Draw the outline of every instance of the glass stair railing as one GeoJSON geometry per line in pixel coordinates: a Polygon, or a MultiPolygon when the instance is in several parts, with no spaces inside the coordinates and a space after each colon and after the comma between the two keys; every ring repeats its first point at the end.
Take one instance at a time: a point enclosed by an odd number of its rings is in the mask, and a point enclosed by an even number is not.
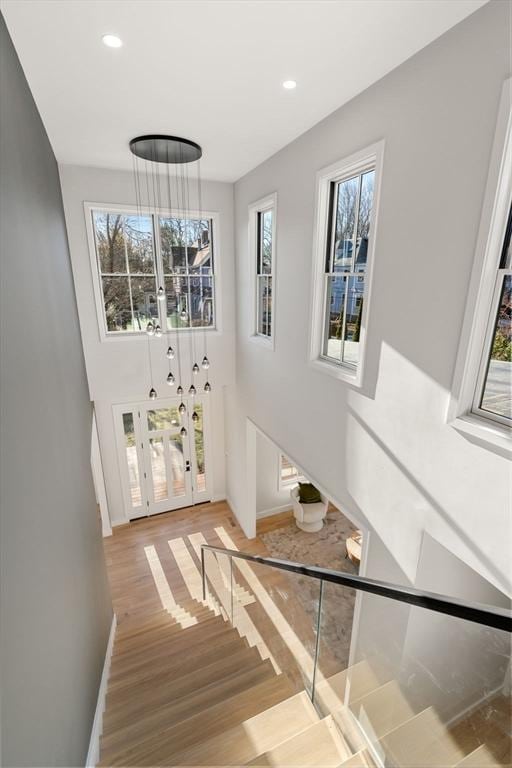
{"type": "Polygon", "coordinates": [[[260,755],[251,765],[302,765],[308,748],[305,744],[314,737],[318,746],[323,741],[344,759],[334,759],[333,765],[397,767],[459,766],[484,768],[511,765],[511,680],[510,659],[512,614],[502,609],[462,601],[435,594],[317,567],[244,553],[234,549],[203,545],[201,549],[203,601],[216,607],[261,658],[270,660],[277,675],[284,675],[296,695],[305,691],[319,716],[314,735],[305,731],[280,745],[275,754],[260,755]]]}

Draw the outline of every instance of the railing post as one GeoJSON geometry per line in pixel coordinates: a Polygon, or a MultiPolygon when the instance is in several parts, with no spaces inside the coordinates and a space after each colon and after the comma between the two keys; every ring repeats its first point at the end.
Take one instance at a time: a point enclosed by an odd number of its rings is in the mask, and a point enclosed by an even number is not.
{"type": "Polygon", "coordinates": [[[320,579],[319,602],[318,607],[317,626],[315,646],[314,661],[311,694],[311,700],[314,706],[316,677],[318,661],[320,637],[321,620],[321,616],[323,596],[323,589],[324,581],[320,579]]]}
{"type": "Polygon", "coordinates": [[[206,585],[205,562],[205,551],[203,545],[201,548],[201,565],[202,581],[202,585],[203,601],[206,601],[206,585]]]}

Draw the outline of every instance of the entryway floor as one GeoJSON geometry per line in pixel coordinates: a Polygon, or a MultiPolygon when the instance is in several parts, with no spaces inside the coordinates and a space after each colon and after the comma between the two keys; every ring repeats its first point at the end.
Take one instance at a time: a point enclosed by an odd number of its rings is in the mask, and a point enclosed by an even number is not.
{"type": "MultiPolygon", "coordinates": [[[[139,520],[115,528],[112,536],[104,540],[113,604],[118,623],[144,618],[165,608],[172,615],[182,615],[181,605],[191,599],[202,600],[201,581],[200,546],[205,543],[265,556],[272,555],[260,536],[247,540],[226,501],[191,507],[139,520]]],[[[226,558],[220,563],[208,552],[206,559],[208,575],[217,594],[226,594],[225,604],[221,598],[219,607],[253,646],[272,661],[276,670],[284,672],[298,692],[310,684],[315,651],[317,622],[314,595],[319,589],[319,582],[304,585],[305,577],[238,560],[233,568],[234,600],[231,605],[229,590],[230,564],[226,558]],[[304,597],[308,590],[313,591],[305,602],[304,597]]],[[[353,618],[344,612],[342,632],[338,620],[335,628],[323,626],[320,644],[322,673],[328,675],[344,669],[348,660],[347,642],[350,638],[353,618]]],[[[325,616],[331,622],[330,612],[325,616]]]]}

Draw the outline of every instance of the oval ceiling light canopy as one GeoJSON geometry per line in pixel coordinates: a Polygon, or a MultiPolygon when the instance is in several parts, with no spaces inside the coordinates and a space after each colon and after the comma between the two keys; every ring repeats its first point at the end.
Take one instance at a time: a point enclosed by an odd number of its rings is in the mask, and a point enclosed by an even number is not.
{"type": "Polygon", "coordinates": [[[285,80],[282,84],[283,88],[287,90],[292,90],[296,88],[297,84],[295,80],[285,80]]]}
{"type": "Polygon", "coordinates": [[[173,136],[157,134],[151,134],[137,137],[131,140],[129,145],[132,153],[140,158],[154,162],[170,164],[179,164],[193,162],[199,159],[202,155],[202,149],[197,143],[187,139],[173,136]]]}
{"type": "Polygon", "coordinates": [[[120,48],[123,44],[121,38],[116,35],[110,34],[106,34],[102,36],[102,41],[107,47],[114,48],[120,48]]]}

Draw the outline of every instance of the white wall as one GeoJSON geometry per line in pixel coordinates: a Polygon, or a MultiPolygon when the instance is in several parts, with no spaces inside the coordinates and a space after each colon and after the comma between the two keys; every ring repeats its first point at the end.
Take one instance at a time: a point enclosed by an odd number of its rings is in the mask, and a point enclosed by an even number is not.
{"type": "Polygon", "coordinates": [[[291,507],[289,487],[279,490],[280,453],[279,449],[263,435],[258,431],[256,441],[256,510],[258,516],[273,511],[277,512],[281,507],[291,507]]]}
{"type": "Polygon", "coordinates": [[[405,577],[414,583],[424,529],[500,589],[510,591],[510,550],[509,465],[503,457],[468,440],[445,421],[503,81],[509,74],[510,4],[491,2],[237,182],[235,186],[235,239],[237,258],[237,399],[228,400],[228,491],[246,528],[253,524],[245,500],[245,419],[250,418],[323,486],[353,517],[365,519],[403,569],[405,577]],[[317,170],[380,139],[386,140],[364,388],[360,390],[321,373],[308,366],[315,176],[317,170]],[[273,192],[278,194],[276,317],[276,343],[274,352],[249,341],[251,313],[247,210],[249,203],[273,192]]]}
{"type": "MultiPolygon", "coordinates": [[[[61,165],[60,174],[73,271],[90,393],[95,407],[110,516],[113,524],[126,522],[113,424],[112,404],[147,400],[149,377],[146,338],[100,341],[85,223],[84,202],[107,204],[135,205],[133,176],[129,172],[61,165]]],[[[203,188],[202,209],[219,213],[219,247],[216,253],[216,269],[220,277],[221,298],[220,333],[214,332],[208,334],[208,353],[211,363],[210,378],[213,390],[211,394],[213,482],[213,498],[225,498],[223,387],[232,387],[234,372],[234,266],[233,243],[233,186],[229,184],[206,181],[203,188]]],[[[168,362],[165,356],[167,341],[165,335],[160,340],[152,339],[152,356],[155,385],[160,396],[168,395],[165,379],[168,371],[168,362]],[[161,347],[160,355],[154,353],[159,342],[161,347]]],[[[188,346],[182,344],[184,370],[191,369],[186,353],[188,346]]],[[[195,190],[191,188],[189,208],[198,207],[195,190]]]]}

